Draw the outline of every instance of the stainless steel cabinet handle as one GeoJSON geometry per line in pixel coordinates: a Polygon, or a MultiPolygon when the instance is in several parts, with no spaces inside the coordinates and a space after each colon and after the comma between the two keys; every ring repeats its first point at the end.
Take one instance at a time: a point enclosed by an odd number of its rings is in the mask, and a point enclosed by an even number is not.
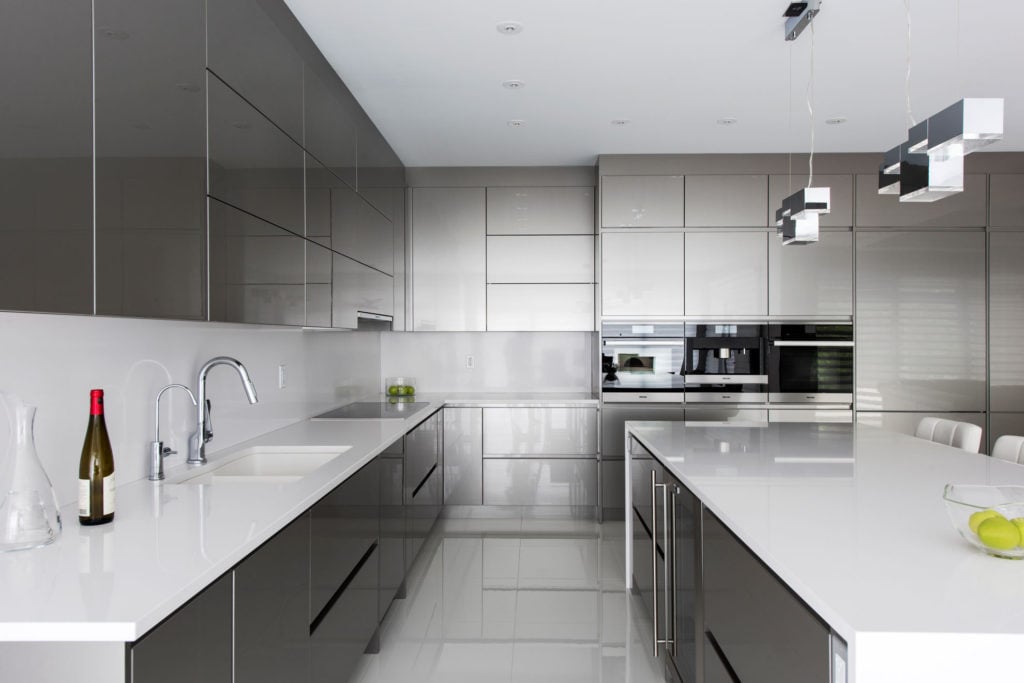
{"type": "Polygon", "coordinates": [[[656,471],[652,469],[650,472],[651,478],[651,503],[652,547],[652,589],[654,594],[652,603],[653,605],[653,654],[656,659],[658,655],[659,636],[658,629],[659,617],[657,587],[657,540],[658,536],[657,525],[657,512],[655,503],[658,485],[656,479],[656,471]]]}
{"type": "Polygon", "coordinates": [[[654,656],[658,657],[658,646],[663,645],[667,647],[673,645],[673,655],[675,651],[674,643],[675,639],[673,622],[673,638],[659,637],[658,628],[659,615],[658,604],[659,600],[664,600],[664,615],[667,621],[674,618],[674,613],[670,605],[669,591],[671,586],[670,575],[670,563],[672,559],[669,544],[669,532],[670,528],[669,519],[668,485],[656,482],[656,472],[652,469],[652,567],[652,573],[654,592],[653,600],[654,628],[654,656]],[[657,553],[658,528],[657,517],[657,496],[659,488],[661,492],[661,507],[662,521],[661,528],[664,556],[663,566],[664,578],[663,595],[659,595],[657,580],[657,568],[658,564],[657,553]]]}
{"type": "MultiPolygon", "coordinates": [[[[677,551],[676,502],[679,491],[674,485],[671,496],[670,530],[671,542],[671,563],[668,562],[668,555],[666,547],[666,575],[672,579],[666,582],[671,592],[671,635],[670,639],[673,657],[678,657],[678,636],[677,632],[678,614],[677,598],[678,592],[676,583],[677,579],[677,568],[678,556],[677,551]]],[[[666,604],[668,607],[669,601],[667,596],[666,604]]]]}

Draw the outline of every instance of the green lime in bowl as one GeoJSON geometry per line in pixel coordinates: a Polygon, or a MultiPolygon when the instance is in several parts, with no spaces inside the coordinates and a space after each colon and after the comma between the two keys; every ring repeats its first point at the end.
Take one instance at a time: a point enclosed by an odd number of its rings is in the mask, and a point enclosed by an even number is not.
{"type": "Polygon", "coordinates": [[[1010,559],[1024,559],[1024,486],[999,486],[946,484],[943,496],[948,516],[955,529],[968,543],[993,556],[1010,559]]]}

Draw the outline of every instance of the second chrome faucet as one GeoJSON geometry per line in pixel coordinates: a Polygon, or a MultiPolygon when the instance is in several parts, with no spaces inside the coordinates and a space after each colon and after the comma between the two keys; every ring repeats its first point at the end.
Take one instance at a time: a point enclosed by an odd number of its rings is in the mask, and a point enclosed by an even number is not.
{"type": "Polygon", "coordinates": [[[219,365],[226,365],[233,368],[239,375],[247,398],[250,404],[256,404],[258,400],[255,388],[245,367],[239,360],[225,356],[219,356],[213,358],[204,364],[198,373],[197,386],[198,399],[197,416],[197,427],[196,431],[189,440],[189,451],[186,463],[192,465],[201,465],[207,462],[205,455],[205,444],[211,440],[213,436],[210,419],[210,405],[206,395],[206,379],[210,370],[219,365]]]}

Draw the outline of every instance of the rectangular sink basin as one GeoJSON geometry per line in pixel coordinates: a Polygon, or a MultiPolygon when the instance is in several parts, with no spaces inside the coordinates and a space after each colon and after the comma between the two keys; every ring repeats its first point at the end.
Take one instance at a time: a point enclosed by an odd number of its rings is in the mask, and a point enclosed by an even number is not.
{"type": "Polygon", "coordinates": [[[241,483],[288,483],[298,481],[349,450],[352,446],[330,447],[288,447],[266,446],[248,448],[228,456],[223,462],[214,462],[200,469],[187,472],[174,483],[185,484],[241,483]]]}

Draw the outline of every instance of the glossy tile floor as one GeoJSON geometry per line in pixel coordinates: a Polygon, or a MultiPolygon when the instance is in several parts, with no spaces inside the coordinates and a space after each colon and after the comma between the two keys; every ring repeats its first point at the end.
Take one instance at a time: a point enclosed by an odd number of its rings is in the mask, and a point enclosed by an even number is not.
{"type": "Polygon", "coordinates": [[[352,681],[360,683],[424,683],[599,682],[662,683],[662,664],[649,654],[650,629],[642,618],[642,606],[624,590],[623,524],[548,520],[457,520],[441,520],[411,573],[407,598],[395,601],[382,626],[380,654],[365,655],[352,681]]]}

